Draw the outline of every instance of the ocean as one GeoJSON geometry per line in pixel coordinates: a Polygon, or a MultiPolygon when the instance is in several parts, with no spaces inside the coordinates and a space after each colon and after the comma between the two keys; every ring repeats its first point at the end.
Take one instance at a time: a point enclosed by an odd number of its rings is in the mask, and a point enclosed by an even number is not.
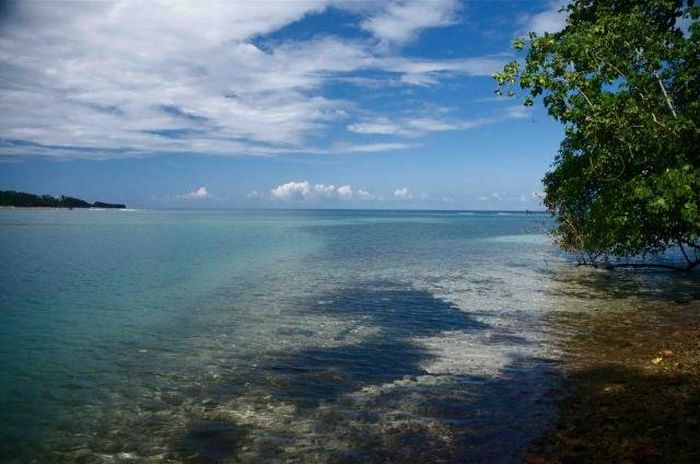
{"type": "Polygon", "coordinates": [[[571,331],[583,330],[567,323],[577,311],[601,311],[616,305],[642,308],[659,300],[643,289],[661,288],[678,298],[697,289],[696,282],[676,278],[670,290],[662,274],[612,273],[578,268],[550,243],[551,220],[547,215],[506,212],[296,210],[5,210],[0,213],[0,461],[9,463],[302,462],[518,462],[521,450],[550,426],[556,414],[554,399],[560,381],[561,343],[571,331]]]}

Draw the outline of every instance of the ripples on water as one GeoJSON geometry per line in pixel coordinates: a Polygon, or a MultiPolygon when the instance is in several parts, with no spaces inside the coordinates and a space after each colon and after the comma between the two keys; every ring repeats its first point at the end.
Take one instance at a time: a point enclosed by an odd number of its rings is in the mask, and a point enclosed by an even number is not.
{"type": "MultiPolygon", "coordinates": [[[[551,390],[558,384],[559,339],[575,328],[552,315],[654,301],[655,295],[639,295],[639,289],[664,288],[631,278],[601,283],[611,275],[574,268],[552,249],[542,231],[544,219],[523,215],[373,212],[2,211],[0,217],[1,358],[4,374],[0,381],[2,462],[517,462],[519,450],[542,431],[552,418],[551,390]]],[[[692,298],[697,281],[686,281],[673,291],[677,298],[692,298]]]]}

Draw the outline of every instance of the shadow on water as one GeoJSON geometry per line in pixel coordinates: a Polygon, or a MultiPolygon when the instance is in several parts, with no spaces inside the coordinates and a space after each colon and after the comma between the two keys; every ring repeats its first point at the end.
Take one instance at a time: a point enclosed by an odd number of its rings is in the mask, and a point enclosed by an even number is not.
{"type": "MultiPolygon", "coordinates": [[[[419,339],[453,334],[474,335],[492,329],[455,306],[424,291],[392,285],[374,283],[329,295],[310,303],[301,313],[312,320],[334,319],[348,322],[330,346],[316,345],[287,350],[277,350],[262,354],[255,367],[220,380],[208,393],[214,403],[209,421],[196,420],[179,443],[169,448],[173,457],[188,462],[403,462],[518,462],[518,449],[537,436],[549,419],[550,408],[545,398],[547,390],[555,380],[555,365],[544,359],[511,357],[498,375],[476,375],[468,373],[429,373],[424,368],[436,357],[419,339]],[[243,403],[249,413],[221,414],[228,407],[240,409],[243,403]]],[[[510,346],[527,342],[507,333],[501,342],[510,346]]]]}
{"type": "Polygon", "coordinates": [[[427,374],[421,366],[431,359],[431,353],[415,342],[415,338],[432,336],[447,332],[472,332],[486,329],[486,325],[471,318],[452,304],[436,298],[427,292],[410,289],[356,288],[334,295],[327,295],[321,300],[324,304],[312,306],[309,310],[321,316],[341,318],[352,321],[351,325],[337,334],[334,340],[342,342],[349,338],[352,332],[370,328],[373,334],[363,338],[361,343],[327,347],[312,347],[290,352],[285,351],[273,352],[261,366],[261,370],[274,372],[276,379],[275,397],[280,400],[293,403],[302,407],[316,407],[321,401],[332,401],[342,394],[358,390],[365,386],[389,383],[399,379],[427,374]]]}
{"type": "Polygon", "coordinates": [[[556,287],[557,293],[576,298],[590,299],[594,297],[621,300],[633,297],[647,301],[664,301],[682,304],[696,300],[700,300],[700,272],[682,272],[652,269],[648,270],[624,269],[584,269],[575,267],[570,268],[551,270],[548,277],[558,283],[556,287]]]}
{"type": "Polygon", "coordinates": [[[248,433],[248,429],[226,421],[202,421],[191,426],[188,432],[178,443],[173,446],[173,451],[184,459],[205,463],[213,463],[226,461],[238,448],[240,443],[244,440],[248,433]]]}

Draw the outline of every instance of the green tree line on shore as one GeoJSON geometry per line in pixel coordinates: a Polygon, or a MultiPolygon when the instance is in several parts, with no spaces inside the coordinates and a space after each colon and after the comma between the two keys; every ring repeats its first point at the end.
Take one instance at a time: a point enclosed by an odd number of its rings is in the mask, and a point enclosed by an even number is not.
{"type": "Polygon", "coordinates": [[[25,207],[40,207],[63,208],[125,208],[125,204],[116,204],[100,202],[90,203],[81,199],[68,196],[62,196],[56,197],[49,195],[39,195],[9,190],[7,191],[0,191],[0,206],[25,207]]]}

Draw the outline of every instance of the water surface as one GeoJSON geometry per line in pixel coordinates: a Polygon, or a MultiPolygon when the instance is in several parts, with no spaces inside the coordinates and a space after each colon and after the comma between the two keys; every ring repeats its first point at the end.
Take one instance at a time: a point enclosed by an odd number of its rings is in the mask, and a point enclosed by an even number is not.
{"type": "Polygon", "coordinates": [[[552,313],[610,306],[609,291],[589,283],[601,274],[582,274],[551,246],[545,233],[550,221],[541,215],[483,213],[360,211],[126,211],[0,210],[0,355],[0,461],[13,462],[517,462],[519,451],[552,421],[552,388],[557,386],[558,339],[567,329],[552,329],[552,313]]]}

